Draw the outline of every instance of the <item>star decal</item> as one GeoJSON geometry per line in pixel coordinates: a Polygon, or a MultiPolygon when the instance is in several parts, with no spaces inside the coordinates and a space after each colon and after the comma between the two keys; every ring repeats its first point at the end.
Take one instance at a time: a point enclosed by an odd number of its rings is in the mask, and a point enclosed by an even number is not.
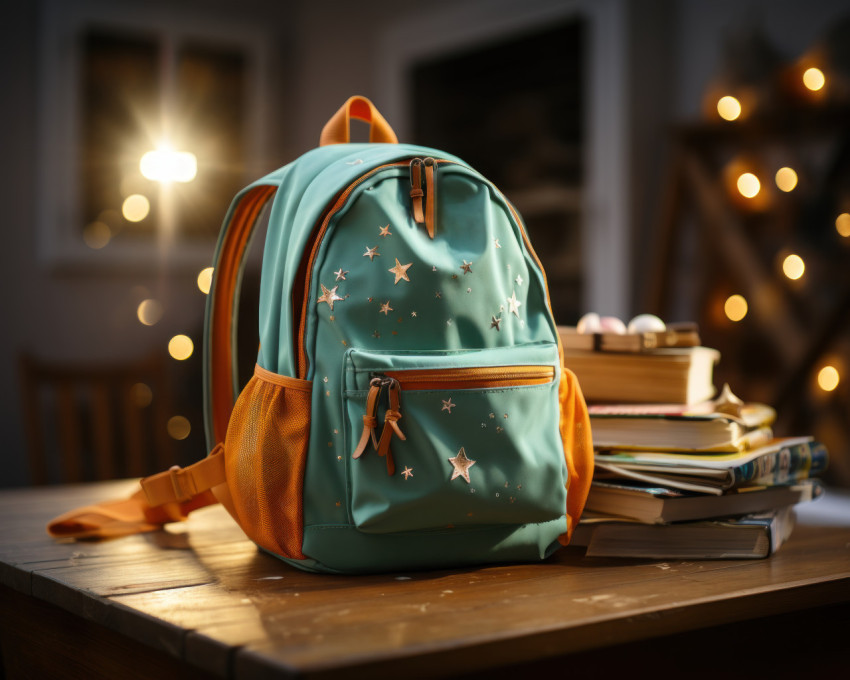
{"type": "Polygon", "coordinates": [[[501,247],[498,237],[493,239],[495,247],[495,248],[500,249],[501,247]]]}
{"type": "Polygon", "coordinates": [[[412,262],[405,265],[401,264],[397,257],[395,260],[395,266],[387,271],[395,275],[395,279],[394,284],[397,284],[399,281],[404,280],[409,282],[410,280],[407,274],[407,270],[412,266],[412,262]]]}
{"type": "Polygon", "coordinates": [[[344,298],[337,295],[337,290],[339,286],[336,286],[332,289],[328,290],[324,285],[320,284],[323,294],[318,298],[317,303],[326,302],[329,306],[331,311],[333,311],[335,301],[343,300],[344,298]]]}
{"type": "Polygon", "coordinates": [[[406,480],[413,476],[413,472],[412,468],[406,466],[402,472],[401,474],[404,476],[405,480],[406,480]]]}
{"type": "Polygon", "coordinates": [[[501,317],[492,316],[491,318],[491,322],[490,327],[492,328],[496,328],[497,331],[500,331],[500,324],[502,321],[501,317]]]}
{"type": "Polygon", "coordinates": [[[416,311],[412,311],[411,313],[411,317],[414,318],[416,318],[418,316],[416,311]]]}
{"type": "Polygon", "coordinates": [[[442,400],[442,407],[441,411],[447,411],[451,415],[451,409],[457,405],[452,402],[450,397],[448,400],[442,400]]]}
{"type": "Polygon", "coordinates": [[[471,268],[472,262],[467,262],[464,258],[463,263],[460,267],[463,271],[465,275],[469,273],[472,273],[471,268]]]}
{"type": "Polygon", "coordinates": [[[461,447],[456,457],[449,458],[448,461],[452,464],[453,468],[451,480],[461,477],[468,483],[470,483],[469,469],[477,462],[468,458],[463,447],[461,447]]]}
{"type": "Polygon", "coordinates": [[[377,252],[378,246],[373,247],[367,247],[366,252],[362,255],[365,257],[369,257],[372,262],[375,256],[380,256],[380,253],[377,252]]]}
{"type": "Polygon", "coordinates": [[[523,282],[521,275],[518,275],[515,280],[517,284],[521,286],[523,282]]]}
{"type": "Polygon", "coordinates": [[[394,311],[392,307],[390,306],[390,302],[388,301],[384,303],[383,303],[380,308],[379,313],[384,313],[386,317],[387,316],[389,311],[394,311]]]}
{"type": "Polygon", "coordinates": [[[392,233],[388,230],[390,229],[390,225],[388,224],[384,227],[379,227],[379,235],[383,237],[392,235],[392,233]]]}
{"type": "Polygon", "coordinates": [[[436,291],[435,294],[435,298],[437,299],[441,299],[442,297],[441,293],[440,291],[436,291]]]}
{"type": "Polygon", "coordinates": [[[518,308],[523,304],[516,298],[515,290],[511,297],[506,299],[506,302],[508,302],[509,308],[509,313],[512,313],[519,318],[518,308]]]}
{"type": "Polygon", "coordinates": [[[346,275],[350,272],[346,271],[344,271],[341,267],[339,270],[335,272],[336,280],[336,281],[345,280],[346,280],[346,275]]]}

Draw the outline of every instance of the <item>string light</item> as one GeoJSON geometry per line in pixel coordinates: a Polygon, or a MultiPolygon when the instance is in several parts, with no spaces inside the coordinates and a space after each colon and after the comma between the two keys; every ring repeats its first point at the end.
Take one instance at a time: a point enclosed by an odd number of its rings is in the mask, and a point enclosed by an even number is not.
{"type": "Polygon", "coordinates": [[[728,121],[736,120],[741,114],[741,104],[735,97],[728,95],[719,99],[717,103],[717,111],[721,118],[728,121]]]}
{"type": "Polygon", "coordinates": [[[778,188],[784,192],[790,192],[797,186],[798,180],[797,174],[791,167],[782,167],[777,172],[775,176],[775,181],[778,188]]]}
{"type": "Polygon", "coordinates": [[[819,91],[824,87],[826,80],[822,71],[815,67],[811,67],[804,72],[802,77],[804,85],[811,91],[819,91]]]}
{"type": "Polygon", "coordinates": [[[212,278],[214,270],[214,267],[207,267],[198,274],[197,281],[198,288],[205,294],[209,294],[211,287],[212,278]]]}
{"type": "Polygon", "coordinates": [[[734,322],[741,321],[746,315],[748,311],[748,304],[745,298],[739,294],[735,294],[726,299],[724,306],[724,311],[728,319],[734,322]]]}
{"type": "Polygon", "coordinates": [[[194,348],[192,340],[187,335],[179,334],[171,338],[168,344],[168,349],[170,356],[176,360],[185,360],[192,356],[194,348]]]}
{"type": "Polygon", "coordinates": [[[132,194],[124,200],[122,207],[122,214],[127,221],[134,222],[139,222],[145,219],[148,215],[150,211],[150,204],[148,199],[144,195],[138,194],[132,194]]]}
{"type": "Polygon", "coordinates": [[[805,263],[799,255],[791,254],[784,259],[782,266],[783,272],[788,279],[796,280],[802,277],[805,271],[805,263]]]}
{"type": "Polygon", "coordinates": [[[161,319],[163,312],[163,307],[157,300],[151,299],[145,299],[137,306],[137,318],[143,325],[150,326],[155,325],[161,319]]]}
{"type": "Polygon", "coordinates": [[[737,180],[737,189],[741,195],[747,198],[753,198],[759,193],[761,186],[757,177],[752,173],[747,172],[740,175],[737,180]]]}
{"type": "Polygon", "coordinates": [[[843,237],[850,237],[850,213],[845,212],[838,215],[835,221],[835,226],[838,233],[843,237]]]}
{"type": "Polygon", "coordinates": [[[830,392],[836,389],[840,381],[840,375],[837,369],[834,366],[828,365],[820,369],[817,378],[818,385],[823,391],[830,392]]]}

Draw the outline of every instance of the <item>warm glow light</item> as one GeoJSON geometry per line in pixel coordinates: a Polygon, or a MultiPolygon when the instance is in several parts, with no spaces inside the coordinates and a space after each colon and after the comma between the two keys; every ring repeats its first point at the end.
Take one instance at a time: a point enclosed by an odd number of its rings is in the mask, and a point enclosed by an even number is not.
{"type": "Polygon", "coordinates": [[[109,242],[112,235],[111,230],[107,224],[99,221],[95,221],[87,225],[83,232],[83,240],[89,248],[97,250],[106,246],[109,242]]]}
{"type": "Polygon", "coordinates": [[[730,121],[736,120],[741,115],[741,106],[739,101],[733,96],[724,96],[718,100],[717,105],[718,114],[725,120],[730,121]]]}
{"type": "Polygon", "coordinates": [[[176,440],[182,440],[187,438],[191,431],[191,425],[188,419],[180,415],[175,415],[169,419],[166,426],[169,436],[176,440]]]}
{"type": "Polygon", "coordinates": [[[149,180],[161,182],[191,182],[197,175],[197,160],[195,155],[189,152],[178,152],[164,146],[155,150],[149,151],[143,155],[140,161],[140,170],[143,176],[149,180]]]}
{"type": "Polygon", "coordinates": [[[836,389],[840,381],[840,376],[838,371],[834,366],[829,365],[822,368],[819,372],[817,377],[818,385],[821,389],[828,392],[836,389]]]}
{"type": "Polygon", "coordinates": [[[187,335],[179,334],[171,338],[168,345],[168,350],[171,357],[177,360],[183,360],[187,359],[192,355],[194,347],[192,340],[187,335]]]}
{"type": "Polygon", "coordinates": [[[147,384],[139,382],[134,385],[131,389],[131,393],[133,401],[137,407],[144,408],[150,405],[153,397],[151,388],[147,384]]]}
{"type": "Polygon", "coordinates": [[[835,224],[837,232],[843,237],[850,237],[850,213],[841,213],[836,219],[835,224]]]}
{"type": "Polygon", "coordinates": [[[790,192],[797,186],[798,180],[797,174],[791,167],[782,167],[777,172],[775,176],[775,181],[778,188],[784,192],[790,192]]]}
{"type": "Polygon", "coordinates": [[[150,204],[148,200],[144,195],[138,194],[132,194],[125,199],[122,205],[122,213],[125,219],[131,222],[140,222],[146,218],[150,211],[150,204]]]}
{"type": "Polygon", "coordinates": [[[748,305],[746,300],[742,295],[734,294],[727,299],[724,305],[724,311],[727,317],[733,322],[737,322],[743,319],[746,315],[748,311],[748,305]]]}
{"type": "Polygon", "coordinates": [[[150,326],[155,325],[161,319],[163,312],[163,307],[157,300],[151,299],[145,299],[138,305],[137,312],[138,320],[144,325],[150,326]]]}
{"type": "Polygon", "coordinates": [[[805,264],[801,257],[795,254],[791,254],[784,259],[782,267],[785,276],[793,280],[797,280],[803,276],[805,269],[805,264]]]}
{"type": "Polygon", "coordinates": [[[760,192],[760,183],[757,177],[751,173],[744,173],[738,177],[737,184],[738,191],[746,198],[753,198],[760,192]]]}
{"type": "Polygon", "coordinates": [[[825,77],[823,73],[819,68],[812,67],[803,72],[803,84],[810,90],[817,91],[823,88],[825,84],[825,77]]]}
{"type": "Polygon", "coordinates": [[[211,286],[214,269],[213,267],[207,267],[200,272],[197,278],[197,284],[199,289],[205,294],[209,294],[211,286]]]}

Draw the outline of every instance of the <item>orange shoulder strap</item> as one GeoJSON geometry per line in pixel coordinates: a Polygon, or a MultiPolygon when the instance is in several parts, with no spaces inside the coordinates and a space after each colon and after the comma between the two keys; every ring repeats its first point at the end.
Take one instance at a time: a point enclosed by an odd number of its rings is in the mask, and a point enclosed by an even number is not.
{"type": "Polygon", "coordinates": [[[141,489],[128,498],[81,507],[68,512],[52,520],[48,525],[48,533],[54,537],[83,539],[112,538],[157,530],[167,523],[185,520],[189,512],[218,502],[212,491],[213,487],[225,483],[223,446],[219,445],[208,457],[186,468],[175,466],[169,470],[141,480],[141,489]]]}

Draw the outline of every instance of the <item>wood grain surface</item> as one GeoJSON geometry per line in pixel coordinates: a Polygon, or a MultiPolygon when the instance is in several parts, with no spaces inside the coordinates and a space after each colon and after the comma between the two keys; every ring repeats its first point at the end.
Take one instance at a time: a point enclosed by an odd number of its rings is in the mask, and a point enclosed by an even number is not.
{"type": "MultiPolygon", "coordinates": [[[[219,677],[333,676],[344,670],[346,677],[429,677],[492,672],[498,669],[731,624],[850,601],[850,522],[837,526],[800,525],[776,555],[765,560],[668,562],[585,558],[581,548],[566,548],[544,563],[443,571],[352,576],[317,575],[301,572],[256,549],[220,506],[196,511],[190,520],[155,533],[102,542],[58,542],[45,533],[47,520],[75,506],[130,494],[136,483],[122,482],[0,491],[0,585],[5,593],[3,609],[24,608],[27,602],[59,609],[104,633],[123,637],[158,655],[176,660],[199,673],[219,677]]],[[[11,632],[10,611],[2,611],[6,638],[11,632]]],[[[850,497],[840,499],[850,521],[850,497]]],[[[8,638],[2,650],[8,668],[10,655],[8,638]]]]}

